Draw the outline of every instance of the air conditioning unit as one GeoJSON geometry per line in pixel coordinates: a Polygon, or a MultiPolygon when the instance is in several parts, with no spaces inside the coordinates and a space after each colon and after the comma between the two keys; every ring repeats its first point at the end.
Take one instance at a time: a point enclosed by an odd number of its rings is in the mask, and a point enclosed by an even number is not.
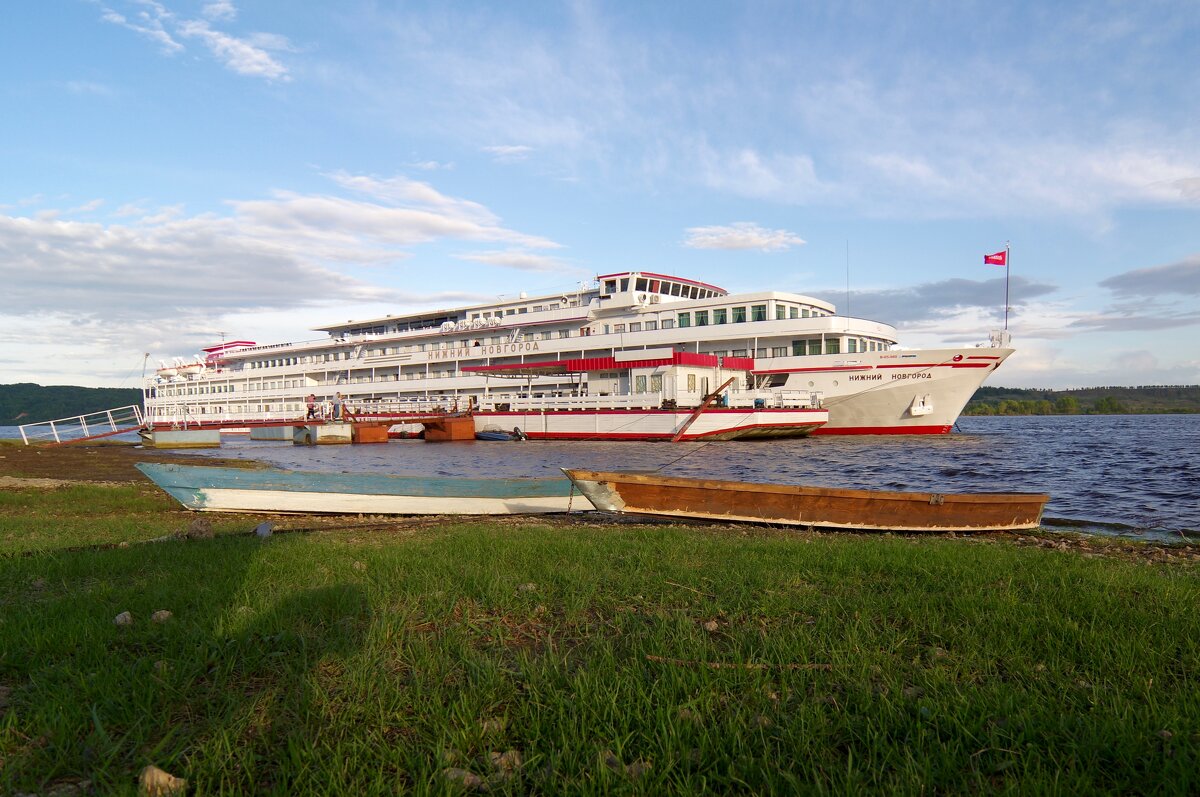
{"type": "Polygon", "coordinates": [[[661,302],[661,296],[657,294],[650,295],[650,304],[657,304],[661,302]]]}

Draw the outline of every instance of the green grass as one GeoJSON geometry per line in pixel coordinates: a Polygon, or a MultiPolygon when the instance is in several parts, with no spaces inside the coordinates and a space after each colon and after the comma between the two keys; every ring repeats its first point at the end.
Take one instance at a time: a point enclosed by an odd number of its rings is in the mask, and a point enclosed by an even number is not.
{"type": "MultiPolygon", "coordinates": [[[[0,491],[0,556],[36,551],[49,551],[87,545],[109,545],[138,542],[187,529],[194,516],[184,511],[164,493],[147,485],[100,486],[87,484],[72,484],[57,489],[0,491]]],[[[212,515],[214,531],[245,530],[254,525],[242,517],[212,515]]]]}
{"type": "MultiPolygon", "coordinates": [[[[150,762],[191,781],[196,793],[356,794],[456,792],[442,771],[451,766],[474,771],[500,793],[978,793],[1197,793],[1200,737],[1200,582],[1194,564],[1150,564],[962,539],[805,535],[629,527],[555,527],[464,522],[403,534],[350,531],[260,539],[229,537],[66,553],[38,540],[35,555],[0,557],[0,684],[11,690],[0,716],[0,793],[45,789],[55,783],[88,778],[99,793],[134,793],[136,772],[150,762]],[[524,762],[508,781],[498,777],[487,756],[516,749],[524,762]],[[646,658],[746,665],[721,669],[646,658]],[[119,629],[112,618],[127,609],[136,623],[119,629]],[[165,625],[148,621],[158,608],[175,613],[165,625]],[[650,765],[638,778],[622,766],[650,765]]],[[[179,514],[146,510],[139,540],[179,528],[179,514]]],[[[28,513],[54,506],[56,524],[77,522],[49,495],[28,493],[28,513]]],[[[6,510],[0,529],[10,530],[15,516],[6,510]]]]}

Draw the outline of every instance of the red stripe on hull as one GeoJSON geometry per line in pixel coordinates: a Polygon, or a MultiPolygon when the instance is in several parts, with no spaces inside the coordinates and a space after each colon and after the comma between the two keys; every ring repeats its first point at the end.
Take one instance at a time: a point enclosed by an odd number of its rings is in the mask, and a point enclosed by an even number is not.
{"type": "Polygon", "coordinates": [[[936,435],[949,434],[953,425],[937,425],[935,426],[888,426],[866,427],[822,427],[815,430],[812,434],[817,435],[936,435]]]}

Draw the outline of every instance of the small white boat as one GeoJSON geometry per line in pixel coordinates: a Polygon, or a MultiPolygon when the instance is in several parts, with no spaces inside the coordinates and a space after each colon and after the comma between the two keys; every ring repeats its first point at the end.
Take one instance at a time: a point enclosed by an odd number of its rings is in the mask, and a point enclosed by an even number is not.
{"type": "Polygon", "coordinates": [[[591,509],[587,502],[575,494],[570,481],[564,478],[480,478],[410,477],[375,474],[328,473],[148,463],[137,463],[137,468],[189,510],[201,511],[286,513],[371,514],[456,514],[479,515],[552,513],[591,509]]]}

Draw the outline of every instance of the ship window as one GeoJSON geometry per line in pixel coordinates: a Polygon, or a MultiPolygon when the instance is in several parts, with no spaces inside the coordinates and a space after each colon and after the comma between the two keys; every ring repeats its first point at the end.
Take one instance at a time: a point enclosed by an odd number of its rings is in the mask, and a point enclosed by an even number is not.
{"type": "Polygon", "coordinates": [[[698,298],[698,289],[694,286],[690,286],[688,294],[689,298],[693,299],[698,298]]]}
{"type": "Polygon", "coordinates": [[[649,291],[653,293],[660,293],[660,280],[650,280],[649,285],[649,291]]]}
{"type": "Polygon", "coordinates": [[[633,322],[629,324],[629,332],[638,332],[642,330],[642,323],[638,322],[633,322]]]}
{"type": "Polygon", "coordinates": [[[532,307],[532,312],[539,312],[543,311],[544,307],[540,305],[536,305],[532,307]]]}
{"type": "Polygon", "coordinates": [[[757,348],[755,351],[755,357],[761,358],[765,358],[767,355],[767,348],[757,348]]]}
{"type": "Polygon", "coordinates": [[[650,376],[650,388],[651,392],[662,392],[662,375],[655,374],[650,376]]]}
{"type": "Polygon", "coordinates": [[[635,290],[639,291],[643,291],[647,290],[647,280],[644,278],[637,278],[635,282],[635,290]]]}
{"type": "Polygon", "coordinates": [[[645,324],[645,329],[648,331],[656,330],[658,326],[658,321],[646,321],[645,324]]]}
{"type": "Polygon", "coordinates": [[[604,292],[607,294],[616,292],[617,288],[617,284],[616,280],[606,280],[604,284],[604,292]]]}
{"type": "Polygon", "coordinates": [[[661,322],[661,329],[668,330],[674,327],[674,319],[663,319],[661,322]]]}
{"type": "Polygon", "coordinates": [[[825,340],[825,354],[840,354],[840,339],[836,338],[830,338],[825,340]]]}
{"type": "Polygon", "coordinates": [[[673,282],[670,287],[670,295],[675,296],[680,296],[682,286],[673,282]]]}
{"type": "Polygon", "coordinates": [[[697,383],[697,375],[694,373],[687,373],[687,390],[690,392],[695,392],[697,383]]]}
{"type": "Polygon", "coordinates": [[[789,319],[795,319],[799,317],[799,310],[796,306],[792,306],[788,308],[789,312],[789,319]]]}
{"type": "Polygon", "coordinates": [[[746,321],[746,307],[732,307],[732,319],[733,323],[740,323],[746,321]]]}
{"type": "Polygon", "coordinates": [[[695,311],[695,326],[704,326],[708,325],[708,311],[695,311]]]}
{"type": "Polygon", "coordinates": [[[727,323],[727,309],[722,308],[712,310],[713,318],[713,324],[718,325],[727,323]]]}
{"type": "Polygon", "coordinates": [[[620,281],[621,291],[624,292],[628,291],[629,287],[629,278],[622,278],[620,281]]]}
{"type": "Polygon", "coordinates": [[[847,353],[857,353],[857,339],[851,338],[848,341],[848,346],[847,353]]]}
{"type": "Polygon", "coordinates": [[[603,326],[603,334],[609,334],[610,332],[610,325],[606,324],[604,325],[603,326]]]}
{"type": "Polygon", "coordinates": [[[524,307],[522,307],[518,309],[518,313],[521,314],[527,314],[528,312],[528,308],[524,307]]]}
{"type": "Polygon", "coordinates": [[[766,305],[754,305],[751,309],[751,321],[766,321],[766,305]]]}
{"type": "Polygon", "coordinates": [[[802,311],[802,318],[806,318],[810,317],[810,312],[808,308],[803,308],[802,311]]]}
{"type": "Polygon", "coordinates": [[[515,310],[511,308],[508,308],[510,309],[505,310],[505,315],[511,315],[515,314],[515,310]]]}
{"type": "Polygon", "coordinates": [[[821,341],[818,339],[813,339],[809,341],[808,350],[809,355],[817,355],[821,354],[821,341]]]}
{"type": "Polygon", "coordinates": [[[678,314],[678,326],[681,328],[689,327],[691,320],[691,314],[686,312],[678,314]]]}
{"type": "Polygon", "coordinates": [[[556,303],[553,303],[549,305],[548,309],[552,311],[560,309],[560,304],[556,303]]]}
{"type": "Polygon", "coordinates": [[[807,345],[805,341],[801,340],[792,340],[792,356],[805,356],[807,353],[807,345]]]}
{"type": "Polygon", "coordinates": [[[771,352],[771,357],[783,357],[787,356],[787,347],[772,347],[771,352]]]}
{"type": "Polygon", "coordinates": [[[570,338],[570,329],[564,330],[559,330],[559,338],[570,338]]]}
{"type": "Polygon", "coordinates": [[[626,330],[626,324],[615,324],[613,330],[616,333],[624,333],[626,330]]]}
{"type": "Polygon", "coordinates": [[[635,377],[635,393],[645,393],[647,389],[647,379],[646,375],[639,375],[635,377]]]}
{"type": "Polygon", "coordinates": [[[777,304],[776,307],[776,320],[781,320],[786,319],[787,308],[786,306],[777,304]]]}

